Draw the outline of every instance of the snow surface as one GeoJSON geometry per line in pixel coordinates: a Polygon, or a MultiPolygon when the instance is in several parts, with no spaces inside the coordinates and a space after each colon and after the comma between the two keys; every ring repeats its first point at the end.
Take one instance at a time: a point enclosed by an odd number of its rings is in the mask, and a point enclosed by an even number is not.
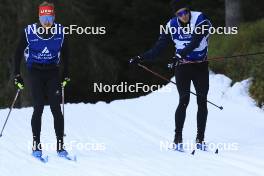
{"type": "MultiPolygon", "coordinates": [[[[210,89],[208,99],[224,107],[223,112],[208,104],[209,111],[206,135],[207,142],[238,143],[238,151],[220,151],[219,155],[207,152],[197,152],[195,156],[190,155],[190,151],[183,153],[172,151],[161,150],[161,142],[169,142],[173,140],[174,132],[174,113],[179,99],[175,85],[169,84],[160,91],[135,99],[115,101],[109,104],[101,102],[94,105],[90,104],[69,104],[65,106],[66,143],[73,141],[83,144],[103,144],[106,150],[82,150],[75,146],[70,152],[78,156],[78,162],[71,162],[58,158],[55,151],[49,148],[44,149],[44,154],[49,155],[49,162],[44,164],[31,157],[31,129],[30,122],[33,108],[15,109],[12,113],[3,136],[0,140],[0,176],[81,176],[85,175],[96,176],[171,176],[175,175],[182,176],[212,176],[234,175],[245,176],[264,176],[264,170],[264,115],[263,110],[256,107],[254,102],[248,94],[249,79],[231,86],[231,79],[221,75],[210,74],[210,89]],[[169,92],[164,90],[173,89],[169,92]]],[[[195,96],[191,96],[191,101],[188,108],[183,137],[185,141],[195,139],[196,131],[196,114],[197,108],[195,96]]],[[[42,143],[55,143],[55,137],[53,126],[53,119],[49,107],[45,107],[42,123],[42,143]]],[[[1,128],[9,109],[0,110],[0,122],[1,128]]]]}

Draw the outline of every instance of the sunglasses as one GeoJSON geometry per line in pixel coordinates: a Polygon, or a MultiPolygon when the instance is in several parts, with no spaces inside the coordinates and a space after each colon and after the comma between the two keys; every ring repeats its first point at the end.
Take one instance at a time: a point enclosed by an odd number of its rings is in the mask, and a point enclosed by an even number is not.
{"type": "Polygon", "coordinates": [[[181,17],[188,14],[190,12],[187,10],[183,10],[179,12],[178,11],[176,15],[179,17],[181,17]]]}
{"type": "Polygon", "coordinates": [[[54,22],[54,16],[40,16],[39,19],[41,23],[50,23],[50,24],[54,22]]]}

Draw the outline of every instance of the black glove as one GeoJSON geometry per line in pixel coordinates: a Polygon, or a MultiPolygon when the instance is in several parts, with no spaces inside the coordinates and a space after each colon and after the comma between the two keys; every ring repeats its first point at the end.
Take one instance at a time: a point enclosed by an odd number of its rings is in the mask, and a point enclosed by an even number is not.
{"type": "Polygon", "coordinates": [[[24,90],[24,82],[22,77],[20,76],[22,75],[17,74],[19,75],[16,75],[14,79],[14,83],[17,88],[22,90],[23,88],[24,90]]]}
{"type": "Polygon", "coordinates": [[[180,54],[176,54],[172,59],[172,62],[168,64],[168,68],[173,69],[177,66],[178,66],[184,62],[184,58],[183,60],[180,54]]]}
{"type": "Polygon", "coordinates": [[[134,57],[129,60],[129,64],[133,64],[136,65],[143,62],[143,58],[140,56],[136,56],[134,57]]]}

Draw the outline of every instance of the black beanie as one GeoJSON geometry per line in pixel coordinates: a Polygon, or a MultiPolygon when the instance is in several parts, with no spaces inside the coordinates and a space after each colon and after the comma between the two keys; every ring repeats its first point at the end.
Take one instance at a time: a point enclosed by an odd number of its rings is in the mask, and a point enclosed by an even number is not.
{"type": "Polygon", "coordinates": [[[190,6],[191,0],[172,0],[171,3],[170,2],[173,12],[174,13],[180,9],[183,8],[189,8],[190,6]]]}

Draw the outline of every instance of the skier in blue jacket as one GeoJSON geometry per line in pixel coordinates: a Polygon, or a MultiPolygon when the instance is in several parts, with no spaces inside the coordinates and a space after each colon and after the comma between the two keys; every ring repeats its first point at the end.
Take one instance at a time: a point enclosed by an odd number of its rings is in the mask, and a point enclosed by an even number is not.
{"type": "Polygon", "coordinates": [[[207,107],[207,96],[209,88],[209,75],[207,58],[208,50],[208,44],[209,34],[208,30],[211,25],[210,21],[203,13],[189,10],[189,0],[172,0],[172,6],[176,16],[168,21],[166,27],[170,29],[174,28],[178,31],[170,30],[167,34],[164,30],[153,48],[143,54],[130,59],[130,64],[137,64],[149,60],[151,60],[157,57],[169,43],[173,42],[176,49],[175,55],[172,66],[175,70],[176,83],[179,95],[179,103],[175,115],[175,133],[174,142],[177,150],[182,150],[183,144],[182,134],[186,113],[186,109],[189,103],[190,95],[190,86],[192,81],[198,96],[197,97],[198,110],[197,115],[197,131],[196,142],[198,148],[204,148],[204,136],[208,112],[207,107]]]}
{"type": "Polygon", "coordinates": [[[41,118],[45,103],[45,96],[48,96],[48,102],[54,118],[54,127],[57,139],[57,151],[60,156],[65,156],[68,154],[64,147],[63,137],[64,135],[64,120],[60,106],[61,94],[61,88],[59,70],[62,55],[64,68],[62,81],[64,85],[69,81],[68,68],[68,52],[67,41],[63,33],[63,28],[60,24],[54,23],[55,17],[54,4],[44,1],[39,7],[39,23],[29,25],[23,30],[20,41],[17,48],[15,56],[15,75],[14,82],[18,89],[23,89],[24,85],[23,79],[20,73],[20,65],[23,54],[24,56],[29,78],[34,110],[31,121],[33,137],[33,151],[32,155],[36,157],[42,157],[42,149],[40,140],[41,126],[41,118]],[[51,31],[52,27],[56,28],[58,30],[51,31]]]}

